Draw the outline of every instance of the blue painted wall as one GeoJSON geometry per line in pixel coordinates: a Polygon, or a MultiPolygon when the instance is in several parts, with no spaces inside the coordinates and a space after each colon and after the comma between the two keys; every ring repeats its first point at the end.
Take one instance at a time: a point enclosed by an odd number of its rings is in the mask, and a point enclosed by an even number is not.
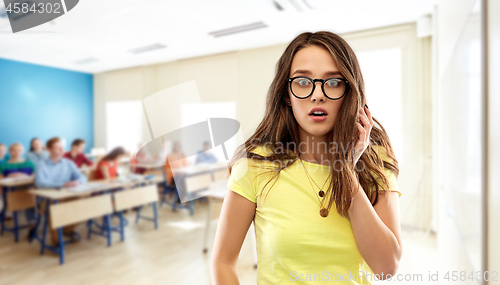
{"type": "Polygon", "coordinates": [[[27,151],[30,140],[34,137],[38,137],[45,142],[53,136],[58,136],[66,140],[66,149],[68,149],[75,138],[82,138],[87,142],[86,153],[94,146],[94,138],[93,83],[93,74],[88,74],[4,59],[0,58],[0,142],[10,145],[13,141],[22,143],[27,151]]]}

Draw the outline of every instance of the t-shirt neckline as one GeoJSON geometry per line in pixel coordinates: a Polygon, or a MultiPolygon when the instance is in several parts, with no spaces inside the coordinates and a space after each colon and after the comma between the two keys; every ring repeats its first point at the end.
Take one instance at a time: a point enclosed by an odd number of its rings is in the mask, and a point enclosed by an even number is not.
{"type": "Polygon", "coordinates": [[[309,164],[317,167],[330,168],[330,165],[317,164],[317,163],[310,162],[303,160],[301,161],[304,163],[309,164]]]}

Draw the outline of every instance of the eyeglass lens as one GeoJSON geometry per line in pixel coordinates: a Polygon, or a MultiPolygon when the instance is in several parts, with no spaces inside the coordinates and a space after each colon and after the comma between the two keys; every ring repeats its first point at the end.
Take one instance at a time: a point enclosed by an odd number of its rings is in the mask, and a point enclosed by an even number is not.
{"type": "MultiPolygon", "coordinates": [[[[314,84],[312,81],[306,78],[295,78],[291,83],[291,90],[295,96],[300,97],[307,97],[312,94],[314,84]]],[[[340,98],[344,93],[346,86],[345,82],[339,79],[332,78],[334,79],[330,79],[324,83],[324,92],[327,97],[334,99],[340,98]]],[[[319,84],[316,88],[321,88],[319,84]]]]}

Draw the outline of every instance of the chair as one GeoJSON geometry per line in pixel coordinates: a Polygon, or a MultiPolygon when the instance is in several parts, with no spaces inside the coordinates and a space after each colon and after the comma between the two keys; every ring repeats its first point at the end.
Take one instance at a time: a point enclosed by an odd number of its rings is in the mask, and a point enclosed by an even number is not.
{"type": "Polygon", "coordinates": [[[208,190],[209,186],[212,181],[212,173],[204,173],[206,174],[195,175],[186,177],[183,181],[184,185],[183,189],[185,193],[183,193],[189,200],[190,215],[193,215],[194,209],[194,199],[198,198],[198,196],[194,197],[195,192],[198,192],[204,190],[208,190]]]}
{"type": "Polygon", "coordinates": [[[18,211],[29,209],[35,207],[35,197],[27,192],[29,190],[17,190],[15,191],[7,192],[5,196],[7,201],[6,212],[13,212],[13,220],[14,226],[11,228],[6,228],[3,224],[2,230],[13,232],[15,237],[15,242],[19,242],[19,230],[26,228],[30,225],[19,225],[18,215],[18,211]]]}
{"type": "Polygon", "coordinates": [[[165,204],[173,206],[173,202],[172,205],[166,198],[169,193],[170,192],[174,194],[175,202],[177,198],[176,195],[177,195],[177,191],[176,187],[168,184],[167,178],[165,173],[163,170],[163,174],[164,180],[161,184],[163,188],[161,202],[160,201],[160,206],[164,204],[165,202],[165,204]]]}
{"type": "Polygon", "coordinates": [[[67,242],[63,242],[62,227],[73,224],[104,216],[106,223],[107,241],[107,245],[111,247],[111,239],[110,220],[109,216],[113,211],[111,194],[102,194],[104,195],[95,196],[88,198],[57,204],[50,205],[50,213],[51,225],[53,229],[57,229],[59,242],[58,248],[51,249],[58,253],[60,258],[60,264],[64,264],[64,246],[67,242]]]}
{"type": "MultiPolygon", "coordinates": [[[[117,217],[120,219],[120,226],[116,227],[108,227],[106,219],[103,216],[103,219],[102,224],[98,223],[98,222],[91,219],[87,222],[87,226],[88,230],[87,239],[91,238],[92,233],[107,237],[107,229],[111,230],[112,231],[117,231],[117,229],[121,227],[121,225],[127,226],[128,224],[128,220],[124,218],[119,216],[118,213],[113,213],[110,217],[110,219],[117,217]],[[101,231],[94,231],[93,229],[94,227],[101,231]]],[[[97,180],[95,175],[96,171],[94,169],[93,174],[93,179],[90,178],[91,175],[89,175],[89,181],[93,181],[97,180]]],[[[117,190],[113,189],[103,192],[104,193],[108,192],[109,193],[113,193],[117,190]]],[[[95,196],[100,195],[103,193],[93,193],[92,196],[95,196]]]]}
{"type": "MultiPolygon", "coordinates": [[[[192,198],[188,192],[188,196],[190,200],[188,205],[179,204],[177,201],[179,199],[178,186],[179,185],[171,186],[173,185],[168,185],[167,182],[166,176],[164,173],[165,179],[165,180],[162,185],[163,185],[163,191],[160,206],[164,204],[171,205],[173,211],[177,209],[178,208],[185,208],[189,209],[191,217],[194,213],[194,204],[192,200],[192,198]],[[167,196],[169,193],[173,193],[173,198],[172,202],[167,201],[167,196]]],[[[184,183],[184,180],[179,179],[179,183],[184,183]]]]}
{"type": "Polygon", "coordinates": [[[136,218],[136,222],[137,224],[140,218],[148,220],[153,221],[155,225],[155,229],[159,228],[158,227],[158,214],[157,210],[158,194],[157,185],[148,185],[150,186],[141,187],[117,192],[114,194],[115,206],[115,211],[118,212],[120,219],[120,225],[116,231],[120,231],[121,241],[124,241],[124,226],[123,211],[130,208],[134,207],[138,207],[136,218]],[[153,203],[154,216],[153,218],[142,216],[140,215],[141,207],[149,203],[153,203]]]}

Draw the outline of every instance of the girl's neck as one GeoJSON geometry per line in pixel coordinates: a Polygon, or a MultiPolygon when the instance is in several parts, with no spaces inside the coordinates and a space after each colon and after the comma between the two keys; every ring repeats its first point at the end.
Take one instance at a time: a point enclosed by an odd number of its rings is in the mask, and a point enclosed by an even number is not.
{"type": "Polygon", "coordinates": [[[19,156],[19,158],[15,158],[11,157],[9,160],[10,163],[16,163],[23,162],[23,158],[22,160],[19,156]]]}
{"type": "Polygon", "coordinates": [[[331,146],[328,140],[328,135],[320,136],[316,136],[309,134],[301,133],[303,134],[299,134],[300,141],[297,147],[298,153],[300,154],[300,158],[304,161],[311,162],[318,164],[329,164],[329,149],[331,146]]]}

